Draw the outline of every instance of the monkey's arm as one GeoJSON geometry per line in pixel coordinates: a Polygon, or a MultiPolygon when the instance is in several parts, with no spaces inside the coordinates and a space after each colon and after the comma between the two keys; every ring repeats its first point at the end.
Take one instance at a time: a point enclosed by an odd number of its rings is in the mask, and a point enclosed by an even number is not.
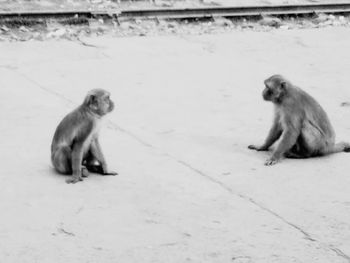
{"type": "Polygon", "coordinates": [[[278,162],[284,155],[287,152],[291,149],[296,142],[300,132],[300,129],[299,120],[289,120],[291,121],[286,120],[287,127],[285,127],[281,136],[281,139],[278,144],[272,155],[265,163],[265,165],[272,165],[278,162]]]}
{"type": "Polygon", "coordinates": [[[107,164],[104,157],[101,146],[97,137],[92,141],[91,146],[91,151],[94,156],[100,163],[102,167],[103,173],[105,175],[117,175],[117,173],[108,170],[107,164]]]}
{"type": "Polygon", "coordinates": [[[272,126],[265,141],[261,146],[251,145],[248,146],[249,149],[253,149],[259,151],[267,151],[272,144],[280,137],[282,133],[282,129],[279,123],[277,118],[275,118],[272,126]]]}
{"type": "MultiPolygon", "coordinates": [[[[89,142],[88,140],[92,130],[92,124],[88,119],[81,117],[80,121],[81,121],[80,125],[78,125],[74,128],[76,129],[75,134],[73,131],[72,144],[72,154],[71,158],[72,172],[72,177],[67,179],[66,182],[69,183],[75,183],[83,180],[82,177],[83,170],[82,169],[83,156],[85,151],[86,146],[90,143],[89,142]]],[[[78,115],[77,118],[79,117],[78,115]]]]}
{"type": "Polygon", "coordinates": [[[93,155],[100,163],[103,169],[103,171],[106,171],[107,167],[107,166],[104,155],[103,156],[102,150],[100,144],[98,140],[98,138],[96,138],[92,140],[90,148],[93,155]]]}
{"type": "Polygon", "coordinates": [[[72,172],[72,177],[67,179],[66,182],[69,183],[75,183],[81,181],[82,181],[82,169],[83,149],[83,143],[76,143],[73,148],[72,153],[72,168],[73,174],[72,172]]]}

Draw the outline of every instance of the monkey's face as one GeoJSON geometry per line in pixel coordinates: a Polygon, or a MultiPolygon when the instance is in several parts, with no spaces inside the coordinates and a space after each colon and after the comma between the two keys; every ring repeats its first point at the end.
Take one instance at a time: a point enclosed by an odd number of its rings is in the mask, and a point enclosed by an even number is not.
{"type": "Polygon", "coordinates": [[[91,111],[100,116],[103,116],[110,112],[114,109],[114,104],[112,100],[110,98],[110,93],[104,90],[100,89],[96,90],[94,90],[89,93],[86,101],[87,105],[91,111]]]}
{"type": "Polygon", "coordinates": [[[268,101],[272,101],[272,100],[274,96],[274,90],[272,88],[265,84],[265,89],[263,91],[262,95],[264,100],[268,101]]]}
{"type": "Polygon", "coordinates": [[[102,97],[101,96],[99,104],[100,112],[103,116],[104,115],[110,112],[114,109],[114,104],[112,100],[110,98],[110,93],[106,94],[102,97]]]}
{"type": "Polygon", "coordinates": [[[270,79],[272,78],[268,79],[264,82],[265,86],[265,88],[263,91],[262,95],[264,99],[264,100],[273,102],[274,103],[281,103],[284,95],[285,95],[286,91],[286,82],[282,81],[279,81],[279,79],[270,79]]]}

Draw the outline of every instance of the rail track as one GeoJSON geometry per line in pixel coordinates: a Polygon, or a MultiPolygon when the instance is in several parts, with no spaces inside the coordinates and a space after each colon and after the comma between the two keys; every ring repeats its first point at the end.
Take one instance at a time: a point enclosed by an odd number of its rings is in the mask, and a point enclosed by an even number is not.
{"type": "Polygon", "coordinates": [[[59,11],[12,11],[0,12],[0,18],[16,18],[20,17],[25,18],[50,18],[73,17],[84,17],[88,18],[101,17],[109,17],[122,20],[125,19],[135,19],[150,18],[167,19],[204,18],[220,16],[223,17],[245,17],[267,15],[295,15],[319,13],[350,13],[350,2],[348,3],[307,4],[296,5],[252,6],[226,7],[210,7],[188,8],[158,8],[136,9],[126,9],[102,11],[81,10],[59,11]]]}

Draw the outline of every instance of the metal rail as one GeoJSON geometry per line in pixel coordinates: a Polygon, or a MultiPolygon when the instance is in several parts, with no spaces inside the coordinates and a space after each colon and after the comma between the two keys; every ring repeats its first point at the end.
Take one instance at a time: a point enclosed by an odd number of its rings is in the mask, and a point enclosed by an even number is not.
{"type": "Polygon", "coordinates": [[[15,18],[19,17],[32,18],[52,18],[69,17],[73,17],[78,15],[78,16],[90,18],[94,16],[92,11],[86,10],[58,10],[60,11],[54,10],[49,10],[43,11],[32,10],[28,11],[0,11],[0,18],[15,18]]]}
{"type": "Polygon", "coordinates": [[[147,18],[160,18],[169,19],[192,18],[202,18],[219,16],[228,17],[244,17],[266,15],[291,15],[319,13],[319,12],[328,13],[350,13],[350,3],[329,3],[325,4],[314,4],[292,5],[257,6],[225,7],[210,7],[188,8],[168,8],[126,9],[102,11],[81,10],[57,11],[17,11],[13,12],[9,11],[3,12],[0,11],[0,18],[14,18],[18,17],[35,18],[49,18],[72,17],[77,16],[90,18],[99,16],[106,17],[114,17],[120,19],[147,18]]]}
{"type": "Polygon", "coordinates": [[[131,10],[122,10],[119,17],[124,18],[142,18],[146,17],[151,18],[201,18],[218,16],[229,17],[242,17],[265,15],[284,15],[322,13],[350,13],[350,3],[333,3],[331,4],[316,4],[294,5],[257,6],[231,7],[216,7],[194,8],[177,9],[173,8],[165,9],[153,9],[131,10]]]}

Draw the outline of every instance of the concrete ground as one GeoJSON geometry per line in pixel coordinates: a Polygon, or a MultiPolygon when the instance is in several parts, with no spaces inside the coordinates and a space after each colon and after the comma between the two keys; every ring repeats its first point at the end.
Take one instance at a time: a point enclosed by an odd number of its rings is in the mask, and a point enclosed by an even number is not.
{"type": "Polygon", "coordinates": [[[104,37],[83,39],[92,46],[64,40],[0,43],[0,157],[1,161],[0,206],[0,262],[53,262],[57,263],[78,262],[198,262],[269,263],[310,262],[327,263],[350,262],[350,154],[345,153],[305,160],[284,160],[275,166],[267,167],[262,164],[269,155],[248,150],[246,145],[263,142],[271,123],[272,105],[262,100],[263,80],[274,73],[281,73],[313,95],[326,109],[337,133],[337,140],[350,140],[350,108],[339,105],[350,100],[350,28],[335,27],[321,29],[272,30],[268,32],[234,31],[226,34],[120,38],[104,37]],[[116,107],[101,130],[101,142],[110,168],[119,172],[117,177],[91,176],[80,183],[67,185],[64,177],[55,173],[50,165],[50,144],[56,126],[65,114],[81,103],[87,91],[94,88],[103,88],[111,91],[116,107]]]}

